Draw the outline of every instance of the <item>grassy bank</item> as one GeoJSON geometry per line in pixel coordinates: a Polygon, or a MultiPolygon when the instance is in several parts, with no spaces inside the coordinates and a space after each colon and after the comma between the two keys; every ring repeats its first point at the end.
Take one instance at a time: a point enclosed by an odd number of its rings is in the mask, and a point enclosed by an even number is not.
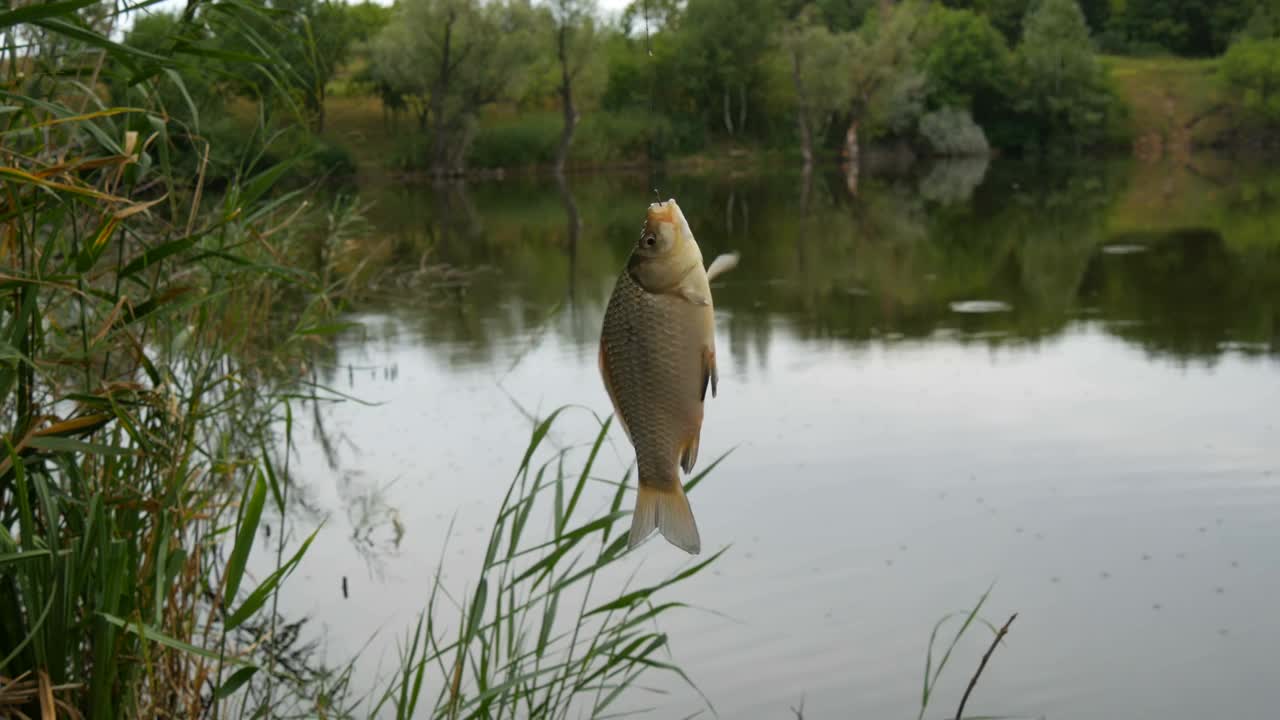
{"type": "Polygon", "coordinates": [[[1239,122],[1238,112],[1219,75],[1219,59],[1192,59],[1167,56],[1137,58],[1133,57],[1105,56],[1104,62],[1125,103],[1129,107],[1136,152],[1141,155],[1177,154],[1191,147],[1219,145],[1229,141],[1239,122]]]}
{"type": "MultiPolygon", "coordinates": [[[[1184,154],[1193,148],[1230,145],[1245,127],[1237,100],[1226,90],[1219,74],[1220,59],[1102,56],[1102,60],[1128,111],[1126,136],[1133,138],[1133,152],[1147,158],[1184,154]]],[[[767,149],[753,145],[711,143],[701,128],[674,125],[665,118],[642,113],[586,111],[575,137],[570,163],[577,171],[645,165],[651,146],[666,163],[696,168],[771,161],[798,162],[798,150],[767,149]]],[[[364,174],[424,167],[427,142],[409,113],[394,115],[384,112],[380,100],[370,95],[337,93],[327,98],[325,140],[347,150],[364,174]]],[[[474,169],[545,170],[552,165],[563,119],[555,109],[518,112],[492,107],[480,120],[469,160],[474,169]]]]}

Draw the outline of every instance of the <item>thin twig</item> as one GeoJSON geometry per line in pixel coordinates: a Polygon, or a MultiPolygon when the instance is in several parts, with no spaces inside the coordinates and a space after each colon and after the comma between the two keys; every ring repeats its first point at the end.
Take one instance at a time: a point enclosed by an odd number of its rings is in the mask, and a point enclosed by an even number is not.
{"type": "Polygon", "coordinates": [[[959,705],[956,715],[956,720],[960,720],[963,715],[963,711],[971,693],[974,689],[980,676],[999,643],[1007,633],[1011,624],[1018,617],[1015,612],[998,631],[990,646],[984,655],[974,675],[971,679],[959,705]]]}

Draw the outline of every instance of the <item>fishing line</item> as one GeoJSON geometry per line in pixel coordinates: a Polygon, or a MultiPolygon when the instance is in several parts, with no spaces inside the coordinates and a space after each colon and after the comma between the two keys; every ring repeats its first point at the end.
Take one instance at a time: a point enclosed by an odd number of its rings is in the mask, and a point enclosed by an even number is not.
{"type": "MultiPolygon", "coordinates": [[[[658,202],[662,201],[657,187],[654,163],[655,146],[654,119],[657,115],[656,104],[656,94],[657,76],[656,69],[651,75],[649,104],[650,124],[650,131],[648,139],[648,182],[658,202]]],[[[652,67],[653,54],[651,40],[649,21],[649,0],[642,0],[645,32],[645,47],[647,55],[652,67]]]]}

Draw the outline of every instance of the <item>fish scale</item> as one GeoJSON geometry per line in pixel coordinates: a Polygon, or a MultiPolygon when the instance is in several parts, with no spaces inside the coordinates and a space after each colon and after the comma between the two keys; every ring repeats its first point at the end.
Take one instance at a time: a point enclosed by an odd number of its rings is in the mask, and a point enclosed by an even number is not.
{"type": "Polygon", "coordinates": [[[689,309],[686,301],[675,296],[651,294],[640,288],[625,271],[619,278],[606,312],[602,338],[607,363],[622,418],[637,449],[637,461],[644,476],[658,486],[678,480],[678,457],[683,439],[697,432],[701,419],[701,402],[693,404],[699,412],[691,412],[687,398],[699,394],[698,373],[693,365],[700,362],[699,345],[690,345],[678,323],[672,321],[672,312],[689,309]]]}

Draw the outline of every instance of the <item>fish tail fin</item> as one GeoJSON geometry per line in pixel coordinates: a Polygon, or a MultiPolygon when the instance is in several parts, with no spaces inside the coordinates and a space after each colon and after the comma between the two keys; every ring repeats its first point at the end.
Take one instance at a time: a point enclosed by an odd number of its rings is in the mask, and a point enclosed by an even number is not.
{"type": "Polygon", "coordinates": [[[650,535],[655,528],[673,545],[692,554],[700,553],[700,539],[692,511],[678,477],[662,486],[640,483],[629,538],[629,547],[634,547],[650,535]]]}

